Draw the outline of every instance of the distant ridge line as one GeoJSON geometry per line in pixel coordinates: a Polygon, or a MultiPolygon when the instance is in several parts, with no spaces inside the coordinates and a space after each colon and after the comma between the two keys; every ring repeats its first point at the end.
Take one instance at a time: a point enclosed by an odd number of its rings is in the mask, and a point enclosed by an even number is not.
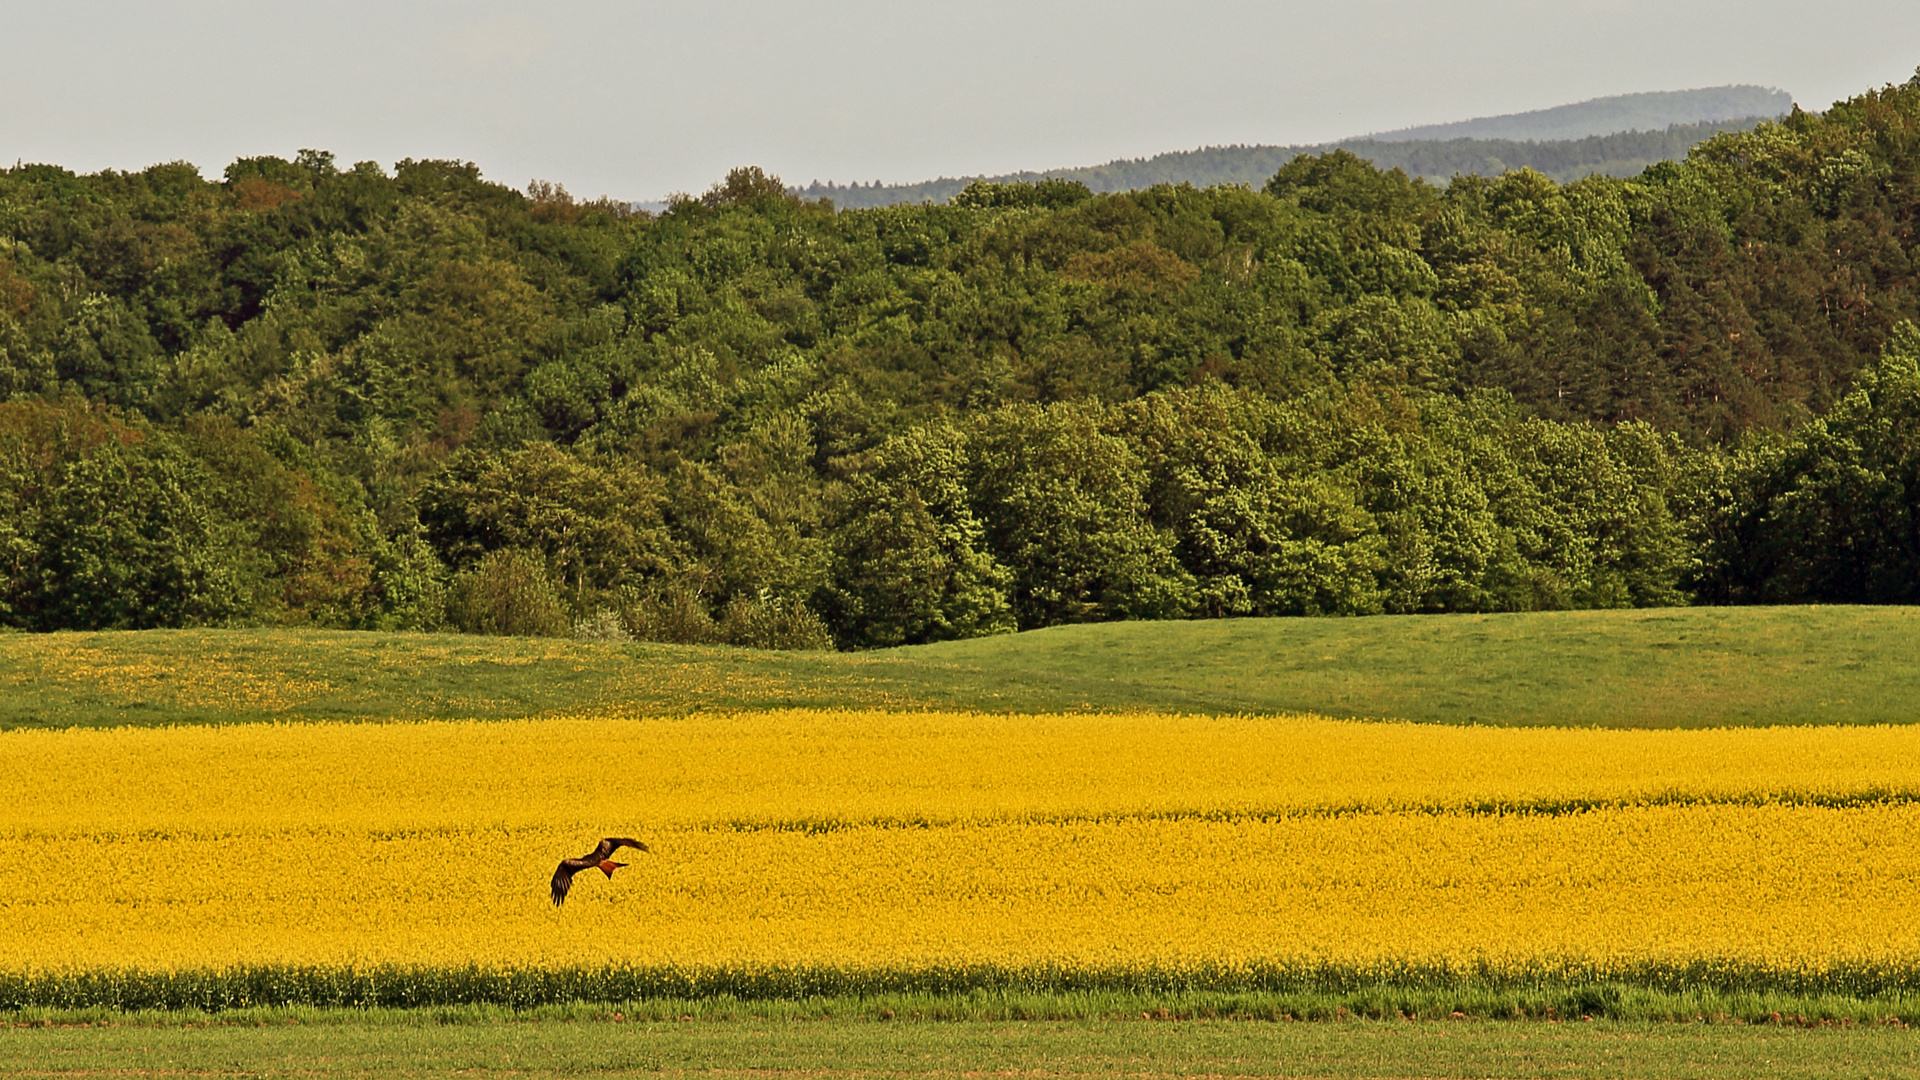
{"type": "Polygon", "coordinates": [[[1222,146],[1180,151],[1086,167],[985,176],[951,177],[905,185],[843,185],[817,182],[788,190],[805,199],[829,199],[838,209],[863,209],[890,205],[946,202],[972,182],[1033,183],[1048,179],[1077,181],[1097,192],[1121,192],[1168,184],[1190,183],[1198,187],[1226,184],[1263,185],[1279,168],[1297,156],[1345,149],[1383,169],[1399,168],[1411,175],[1442,185],[1458,174],[1496,176],[1512,169],[1532,168],[1564,184],[1593,175],[1632,177],[1657,161],[1682,159],[1693,146],[1723,132],[1748,130],[1773,117],[1751,117],[1714,124],[1678,125],[1663,132],[1627,132],[1575,140],[1535,141],[1458,139],[1391,142],[1363,139],[1311,146],[1222,146]]]}
{"type": "Polygon", "coordinates": [[[1563,183],[1595,174],[1630,178],[1655,162],[1683,158],[1694,145],[1722,132],[1747,130],[1789,112],[1793,100],[1784,91],[1756,86],[1725,87],[1619,95],[1547,109],[1313,144],[1289,146],[1234,144],[1110,161],[1099,165],[938,179],[908,184],[813,183],[788,189],[804,199],[829,199],[842,210],[947,201],[974,181],[1031,183],[1046,179],[1077,180],[1098,193],[1136,190],[1162,183],[1262,185],[1278,168],[1299,155],[1346,149],[1384,169],[1396,168],[1440,184],[1457,174],[1498,175],[1513,168],[1533,168],[1563,183]],[[1404,137],[1410,132],[1463,130],[1477,125],[1517,132],[1516,121],[1539,117],[1539,131],[1580,132],[1576,135],[1404,137]]]}
{"type": "Polygon", "coordinates": [[[1776,88],[1745,84],[1677,91],[1654,91],[1607,96],[1545,109],[1429,125],[1416,126],[1368,135],[1363,138],[1383,142],[1469,138],[1544,141],[1582,138],[1596,135],[1664,129],[1671,126],[1721,122],[1751,117],[1776,117],[1789,112],[1794,104],[1790,93],[1776,88]]]}

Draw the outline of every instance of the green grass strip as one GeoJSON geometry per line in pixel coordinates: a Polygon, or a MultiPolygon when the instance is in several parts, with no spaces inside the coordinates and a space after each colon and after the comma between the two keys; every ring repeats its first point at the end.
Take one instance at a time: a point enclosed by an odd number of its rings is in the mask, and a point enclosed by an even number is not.
{"type": "Polygon", "coordinates": [[[695,1076],[708,1080],[764,1080],[772,1076],[850,1080],[972,1076],[1086,1080],[1108,1077],[1335,1078],[1498,1077],[1744,1080],[1748,1078],[1920,1077],[1920,1049],[1911,1030],[1896,1025],[1835,1023],[1820,1027],[1608,1020],[1523,1023],[1452,1018],[1430,1021],[1348,1019],[1314,1023],[1125,1017],[1053,1020],[937,1020],[821,1014],[635,1022],[627,1014],[553,1011],[540,1014],[384,1014],[337,1011],[331,1014],[162,1019],[144,1024],[117,1018],[68,1026],[0,1026],[0,1074],[72,1078],[98,1076],[398,1077],[499,1075],[516,1077],[695,1076]]]}
{"type": "Polygon", "coordinates": [[[1879,996],[1709,990],[1668,991],[1613,983],[1526,989],[1465,985],[1447,990],[1382,984],[1345,991],[1164,992],[979,990],[955,994],[910,993],[746,1000],[728,995],[691,998],[665,997],[604,1001],[566,1001],[524,1006],[480,1003],[397,1006],[250,1005],[223,1009],[150,1007],[123,1009],[104,1005],[0,1009],[0,1024],[22,1027],[221,1025],[225,1026],[336,1025],[472,1025],[555,1022],[732,1022],[863,1021],[867,1022],[1192,1021],[1204,1020],[1290,1022],[1478,1020],[1568,1022],[1599,1020],[1804,1027],[1920,1024],[1920,993],[1895,993],[1879,996]]]}

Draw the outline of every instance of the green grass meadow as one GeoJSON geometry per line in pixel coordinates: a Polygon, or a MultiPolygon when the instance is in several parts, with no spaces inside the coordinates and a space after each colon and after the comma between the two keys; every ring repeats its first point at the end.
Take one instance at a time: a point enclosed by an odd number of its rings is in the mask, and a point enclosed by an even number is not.
{"type": "Polygon", "coordinates": [[[1443,723],[1649,727],[1904,723],[1920,719],[1920,609],[1899,607],[1753,607],[1434,616],[1111,623],[864,653],[782,653],[722,648],[459,636],[283,630],[214,630],[0,635],[0,727],[110,726],[308,720],[502,719],[585,712],[651,714],[778,708],[930,708],[1023,712],[1099,709],[1227,713],[1298,712],[1443,723]]]}

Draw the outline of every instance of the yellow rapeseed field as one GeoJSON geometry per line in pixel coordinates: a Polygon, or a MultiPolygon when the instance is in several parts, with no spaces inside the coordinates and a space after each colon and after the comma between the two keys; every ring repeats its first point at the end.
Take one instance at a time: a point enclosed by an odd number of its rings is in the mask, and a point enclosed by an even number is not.
{"type": "Polygon", "coordinates": [[[1862,965],[1913,967],[1920,951],[1920,727],[1630,731],[1457,728],[1312,719],[793,712],[666,719],[128,729],[0,733],[0,972],[207,968],[274,964],[526,967],[613,964],[702,969],[773,965],[884,969],[973,964],[1112,969],[1263,963],[1523,969],[1569,963],[1605,971],[1702,960],[1806,972],[1862,965]],[[562,910],[548,904],[546,880],[558,860],[620,833],[653,845],[610,881],[585,872],[562,910]]]}

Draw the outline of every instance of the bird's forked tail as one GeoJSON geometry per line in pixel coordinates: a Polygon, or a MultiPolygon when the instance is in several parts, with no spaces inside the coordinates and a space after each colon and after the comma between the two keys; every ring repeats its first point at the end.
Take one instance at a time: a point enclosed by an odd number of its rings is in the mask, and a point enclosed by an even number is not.
{"type": "Polygon", "coordinates": [[[616,862],[609,860],[603,860],[597,864],[599,869],[610,879],[613,874],[614,870],[626,866],[627,864],[616,862]]]}

